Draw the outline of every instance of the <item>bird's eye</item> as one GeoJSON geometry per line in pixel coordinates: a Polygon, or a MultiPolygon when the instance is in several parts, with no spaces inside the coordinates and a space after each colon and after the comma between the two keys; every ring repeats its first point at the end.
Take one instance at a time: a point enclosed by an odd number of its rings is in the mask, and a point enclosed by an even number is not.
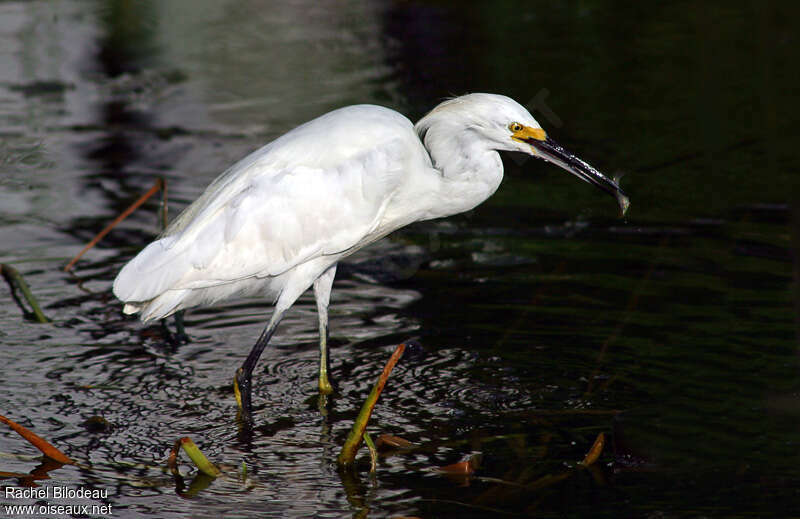
{"type": "Polygon", "coordinates": [[[520,131],[523,129],[523,125],[517,122],[512,122],[509,126],[510,131],[515,132],[515,133],[520,131]]]}

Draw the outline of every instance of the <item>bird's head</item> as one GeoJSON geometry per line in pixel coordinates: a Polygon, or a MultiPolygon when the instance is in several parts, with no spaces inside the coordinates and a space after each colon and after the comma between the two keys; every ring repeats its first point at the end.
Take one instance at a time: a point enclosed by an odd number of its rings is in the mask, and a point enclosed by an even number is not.
{"type": "Polygon", "coordinates": [[[441,103],[417,124],[418,131],[423,133],[436,122],[444,122],[455,132],[457,128],[466,129],[484,141],[489,143],[490,148],[502,151],[515,151],[535,156],[558,166],[615,197],[624,216],[629,206],[629,200],[616,181],[602,174],[596,169],[561,146],[548,136],[527,109],[509,97],[493,94],[475,93],[454,98],[441,103]]]}

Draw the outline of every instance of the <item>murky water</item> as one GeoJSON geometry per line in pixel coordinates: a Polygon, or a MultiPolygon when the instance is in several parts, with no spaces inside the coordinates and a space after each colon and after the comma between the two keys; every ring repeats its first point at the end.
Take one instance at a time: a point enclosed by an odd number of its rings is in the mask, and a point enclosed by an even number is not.
{"type": "MultiPolygon", "coordinates": [[[[793,516],[800,504],[797,263],[798,219],[796,140],[791,59],[797,55],[796,15],[775,7],[678,4],[621,9],[616,4],[573,2],[539,8],[509,4],[465,8],[460,2],[323,5],[303,1],[272,4],[176,0],[172,2],[0,1],[0,261],[21,270],[52,323],[35,325],[5,284],[0,285],[0,413],[33,429],[82,464],[41,468],[52,480],[74,488],[108,489],[114,517],[246,517],[793,516]],[[266,301],[243,300],[186,314],[190,344],[175,344],[168,329],[125,318],[109,287],[118,269],[158,232],[157,202],[148,203],[87,254],[71,276],[60,271],[71,256],[159,177],[167,178],[173,217],[230,163],[297,124],[344,104],[380,103],[417,118],[448,94],[487,90],[507,94],[525,104],[551,133],[609,174],[621,173],[633,207],[622,221],[612,200],[547,164],[506,156],[506,180],[492,200],[466,215],[410,227],[352,258],[340,268],[331,301],[332,365],[339,392],[320,410],[316,397],[317,329],[313,300],[307,295],[289,312],[255,374],[256,425],[252,435],[238,427],[230,381],[272,311],[266,301]],[[403,436],[417,448],[382,458],[375,476],[341,477],[334,460],[359,407],[395,345],[409,338],[420,342],[395,369],[372,419],[370,431],[403,436]],[[179,488],[164,464],[174,440],[189,435],[227,474],[213,482],[193,479],[192,465],[182,464],[188,488],[179,488]],[[473,478],[450,478],[431,471],[479,452],[482,461],[473,478]],[[600,432],[608,439],[600,459],[590,471],[575,468],[600,432]],[[96,415],[108,420],[108,428],[89,424],[96,415]]],[[[38,467],[33,448],[8,429],[0,434],[0,471],[29,473],[38,467]]],[[[0,505],[23,504],[0,494],[0,505]]]]}

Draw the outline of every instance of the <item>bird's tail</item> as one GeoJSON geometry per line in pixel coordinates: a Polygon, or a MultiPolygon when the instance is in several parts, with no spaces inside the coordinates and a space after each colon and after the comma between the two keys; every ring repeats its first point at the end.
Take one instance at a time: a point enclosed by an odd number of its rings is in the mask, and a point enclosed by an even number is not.
{"type": "Polygon", "coordinates": [[[166,237],[151,243],[123,267],[113,283],[113,294],[125,304],[123,311],[128,314],[139,313],[144,321],[165,317],[179,310],[181,301],[188,290],[173,288],[190,267],[186,264],[185,255],[171,248],[175,237],[166,237]]]}
{"type": "Polygon", "coordinates": [[[140,317],[142,321],[146,322],[167,317],[184,308],[182,304],[185,300],[188,290],[168,290],[155,298],[145,302],[126,303],[123,308],[124,314],[131,314],[140,313],[140,317]]]}

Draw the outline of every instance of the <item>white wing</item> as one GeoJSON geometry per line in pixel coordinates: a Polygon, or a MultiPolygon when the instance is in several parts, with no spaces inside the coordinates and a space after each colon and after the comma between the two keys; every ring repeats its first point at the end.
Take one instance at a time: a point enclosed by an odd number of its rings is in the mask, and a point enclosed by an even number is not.
{"type": "Polygon", "coordinates": [[[252,277],[276,276],[314,257],[340,253],[367,241],[380,222],[385,208],[402,182],[411,161],[419,161],[421,146],[409,121],[395,112],[374,106],[356,106],[335,111],[299,127],[242,160],[212,183],[203,195],[182,214],[160,239],[150,244],[123,268],[114,283],[114,294],[123,301],[140,302],[151,300],[167,290],[193,289],[214,286],[252,277]]]}

